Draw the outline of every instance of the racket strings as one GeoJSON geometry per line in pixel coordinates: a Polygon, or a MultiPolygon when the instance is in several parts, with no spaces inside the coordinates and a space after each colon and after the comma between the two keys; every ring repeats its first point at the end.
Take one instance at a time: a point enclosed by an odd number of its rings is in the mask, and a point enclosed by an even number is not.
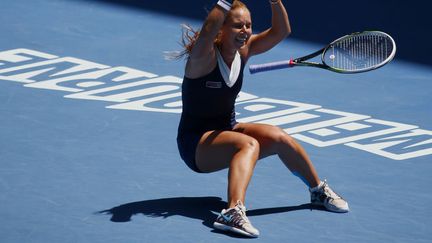
{"type": "Polygon", "coordinates": [[[323,56],[323,60],[325,64],[333,68],[348,71],[356,71],[373,68],[381,65],[389,59],[393,52],[393,41],[388,36],[378,33],[367,33],[365,34],[353,35],[335,42],[326,51],[323,56]]]}

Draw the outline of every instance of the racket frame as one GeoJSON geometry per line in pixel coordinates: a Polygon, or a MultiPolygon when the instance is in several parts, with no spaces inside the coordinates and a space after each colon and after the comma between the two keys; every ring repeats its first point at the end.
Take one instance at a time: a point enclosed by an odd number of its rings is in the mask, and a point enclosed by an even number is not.
{"type": "MultiPolygon", "coordinates": [[[[305,56],[294,59],[290,59],[289,61],[285,61],[277,62],[278,66],[274,69],[288,68],[298,66],[304,66],[315,67],[324,69],[339,73],[343,73],[348,74],[365,72],[373,70],[383,66],[394,58],[396,51],[396,44],[393,38],[388,34],[384,32],[380,31],[363,31],[361,32],[355,32],[341,37],[333,41],[329,44],[323,48],[315,52],[305,56]],[[326,52],[330,48],[336,43],[356,35],[360,35],[367,32],[369,33],[371,32],[378,33],[385,36],[389,38],[392,44],[393,48],[391,54],[387,58],[378,65],[362,69],[352,70],[341,69],[329,66],[325,63],[324,58],[326,52]],[[320,55],[322,63],[306,61],[320,55]]],[[[260,66],[258,65],[250,65],[250,72],[253,73],[264,71],[268,70],[252,70],[254,66],[260,66]]],[[[269,66],[272,63],[268,63],[269,66]]]]}

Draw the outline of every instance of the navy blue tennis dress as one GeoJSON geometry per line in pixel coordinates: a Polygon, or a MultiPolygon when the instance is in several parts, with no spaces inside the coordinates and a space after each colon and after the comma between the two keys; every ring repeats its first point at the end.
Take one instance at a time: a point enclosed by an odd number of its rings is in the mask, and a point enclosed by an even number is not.
{"type": "Polygon", "coordinates": [[[232,130],[237,123],[235,117],[235,101],[242,87],[244,63],[241,60],[241,67],[239,75],[233,86],[229,87],[225,82],[219,68],[219,64],[217,64],[213,71],[206,75],[200,78],[192,79],[184,77],[182,85],[182,95],[183,109],[178,129],[177,142],[180,155],[189,168],[197,172],[202,172],[196,167],[195,156],[196,149],[200,139],[205,132],[215,130],[232,130]]]}

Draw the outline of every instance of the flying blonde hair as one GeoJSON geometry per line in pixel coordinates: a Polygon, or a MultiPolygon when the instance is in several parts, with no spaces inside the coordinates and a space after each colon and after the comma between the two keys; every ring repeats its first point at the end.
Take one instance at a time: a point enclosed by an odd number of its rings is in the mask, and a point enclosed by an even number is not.
{"type": "MultiPolygon", "coordinates": [[[[169,60],[175,60],[183,58],[187,59],[193,48],[196,41],[199,36],[200,32],[200,30],[194,30],[190,25],[186,24],[182,24],[182,38],[180,44],[183,48],[183,51],[165,52],[165,58],[169,60]]],[[[245,4],[239,0],[234,0],[231,9],[228,13],[226,18],[229,18],[230,16],[231,11],[239,8],[243,8],[249,11],[249,10],[245,4]]],[[[218,47],[219,43],[219,42],[218,38],[216,38],[214,42],[218,47]]]]}

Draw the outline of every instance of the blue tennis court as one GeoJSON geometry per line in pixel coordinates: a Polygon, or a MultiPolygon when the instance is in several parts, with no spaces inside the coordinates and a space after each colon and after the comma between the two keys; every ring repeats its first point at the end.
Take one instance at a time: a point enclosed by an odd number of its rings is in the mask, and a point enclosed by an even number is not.
{"type": "MultiPolygon", "coordinates": [[[[196,17],[212,6],[209,1],[193,10],[191,16],[172,10],[162,11],[162,3],[124,4],[112,1],[34,0],[16,0],[0,2],[0,121],[0,242],[241,242],[247,239],[213,229],[212,224],[217,215],[226,204],[226,170],[211,174],[196,174],[186,167],[177,151],[176,136],[181,107],[181,85],[185,61],[167,61],[163,52],[180,50],[181,24],[188,23],[198,28],[203,20],[196,17]]],[[[252,75],[245,72],[245,83],[236,104],[238,121],[257,122],[278,125],[298,140],[308,152],[320,175],[350,203],[351,212],[344,214],[336,214],[311,206],[308,190],[298,178],[292,175],[276,157],[269,157],[259,162],[249,187],[247,199],[248,215],[262,235],[255,242],[431,242],[432,211],[430,207],[432,176],[432,67],[420,54],[409,58],[404,39],[396,39],[400,53],[391,63],[376,71],[352,75],[343,75],[313,68],[299,68],[275,71],[252,75]]],[[[312,41],[313,36],[297,39],[294,28],[293,36],[267,53],[250,59],[249,64],[282,60],[304,55],[321,48],[324,40],[312,41]]],[[[300,5],[285,3],[292,16],[300,15],[300,5]]],[[[399,36],[397,28],[388,27],[393,35],[399,36]]],[[[345,34],[343,29],[331,38],[345,34]]],[[[250,8],[255,15],[259,6],[250,8]]],[[[361,23],[355,22],[354,27],[362,28],[361,23]]]]}

